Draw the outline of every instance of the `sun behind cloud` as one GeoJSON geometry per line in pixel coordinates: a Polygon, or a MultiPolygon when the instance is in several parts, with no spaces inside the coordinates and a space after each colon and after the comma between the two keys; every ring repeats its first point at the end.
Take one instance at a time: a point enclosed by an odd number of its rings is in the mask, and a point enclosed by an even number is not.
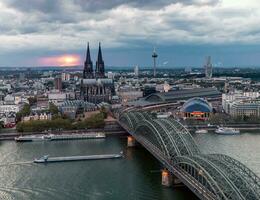
{"type": "Polygon", "coordinates": [[[40,65],[49,66],[65,66],[63,67],[70,66],[76,66],[80,65],[81,60],[79,55],[75,54],[66,54],[64,55],[54,56],[44,57],[39,59],[39,63],[40,65]]]}

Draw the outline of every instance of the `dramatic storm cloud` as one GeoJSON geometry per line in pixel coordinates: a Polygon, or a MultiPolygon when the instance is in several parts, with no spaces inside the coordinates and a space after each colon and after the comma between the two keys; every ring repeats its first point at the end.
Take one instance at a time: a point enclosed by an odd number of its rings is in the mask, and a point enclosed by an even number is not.
{"type": "Polygon", "coordinates": [[[86,42],[90,41],[92,49],[97,47],[97,43],[101,41],[105,50],[106,63],[110,65],[131,65],[135,64],[150,65],[150,52],[153,46],[158,46],[161,62],[169,61],[169,65],[198,65],[206,54],[212,54],[220,62],[230,65],[249,64],[258,65],[260,37],[260,2],[256,0],[239,1],[235,0],[134,0],[17,0],[1,0],[0,5],[0,65],[18,66],[23,65],[42,65],[38,61],[49,56],[59,56],[65,54],[79,54],[83,56],[86,42]]]}

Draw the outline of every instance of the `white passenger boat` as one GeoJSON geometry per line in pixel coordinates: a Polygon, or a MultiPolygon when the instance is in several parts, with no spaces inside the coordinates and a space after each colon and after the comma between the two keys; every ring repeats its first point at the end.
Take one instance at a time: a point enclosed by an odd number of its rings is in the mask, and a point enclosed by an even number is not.
{"type": "Polygon", "coordinates": [[[216,132],[214,133],[225,135],[233,135],[240,134],[240,130],[238,129],[226,127],[220,127],[214,131],[216,132]]]}
{"type": "Polygon", "coordinates": [[[15,137],[15,141],[18,142],[26,142],[41,141],[48,140],[49,138],[48,136],[44,135],[29,135],[27,136],[21,136],[15,137]]]}
{"type": "Polygon", "coordinates": [[[208,130],[206,129],[199,129],[195,131],[195,133],[200,134],[204,134],[208,133],[208,130]]]}
{"type": "Polygon", "coordinates": [[[73,134],[65,134],[57,135],[51,134],[50,136],[50,140],[66,140],[83,139],[101,139],[106,137],[107,136],[103,133],[92,133],[78,134],[80,133],[76,134],[75,133],[73,134]]]}

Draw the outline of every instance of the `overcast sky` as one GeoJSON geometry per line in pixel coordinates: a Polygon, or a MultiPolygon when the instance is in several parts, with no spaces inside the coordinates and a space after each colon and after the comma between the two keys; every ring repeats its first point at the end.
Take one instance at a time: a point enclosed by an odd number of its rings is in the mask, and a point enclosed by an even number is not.
{"type": "Polygon", "coordinates": [[[78,55],[84,60],[86,43],[90,42],[92,61],[96,61],[98,42],[102,43],[105,64],[111,66],[130,66],[134,65],[147,66],[152,65],[151,54],[155,45],[159,55],[159,64],[166,67],[187,66],[202,66],[206,55],[211,55],[215,66],[230,66],[251,65],[260,66],[260,0],[254,0],[123,0],[0,0],[0,66],[37,66],[45,64],[41,60],[69,54],[78,55]]]}

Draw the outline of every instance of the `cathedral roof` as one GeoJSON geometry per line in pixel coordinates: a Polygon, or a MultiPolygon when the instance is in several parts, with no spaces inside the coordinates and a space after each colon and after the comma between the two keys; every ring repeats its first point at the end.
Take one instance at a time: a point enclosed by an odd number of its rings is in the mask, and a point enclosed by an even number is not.
{"type": "Polygon", "coordinates": [[[92,64],[90,52],[89,45],[89,44],[88,42],[87,48],[86,59],[85,63],[88,64],[92,64]]]}
{"type": "Polygon", "coordinates": [[[111,85],[113,84],[113,80],[111,79],[106,78],[104,79],[83,79],[82,83],[85,85],[111,85]]]}

